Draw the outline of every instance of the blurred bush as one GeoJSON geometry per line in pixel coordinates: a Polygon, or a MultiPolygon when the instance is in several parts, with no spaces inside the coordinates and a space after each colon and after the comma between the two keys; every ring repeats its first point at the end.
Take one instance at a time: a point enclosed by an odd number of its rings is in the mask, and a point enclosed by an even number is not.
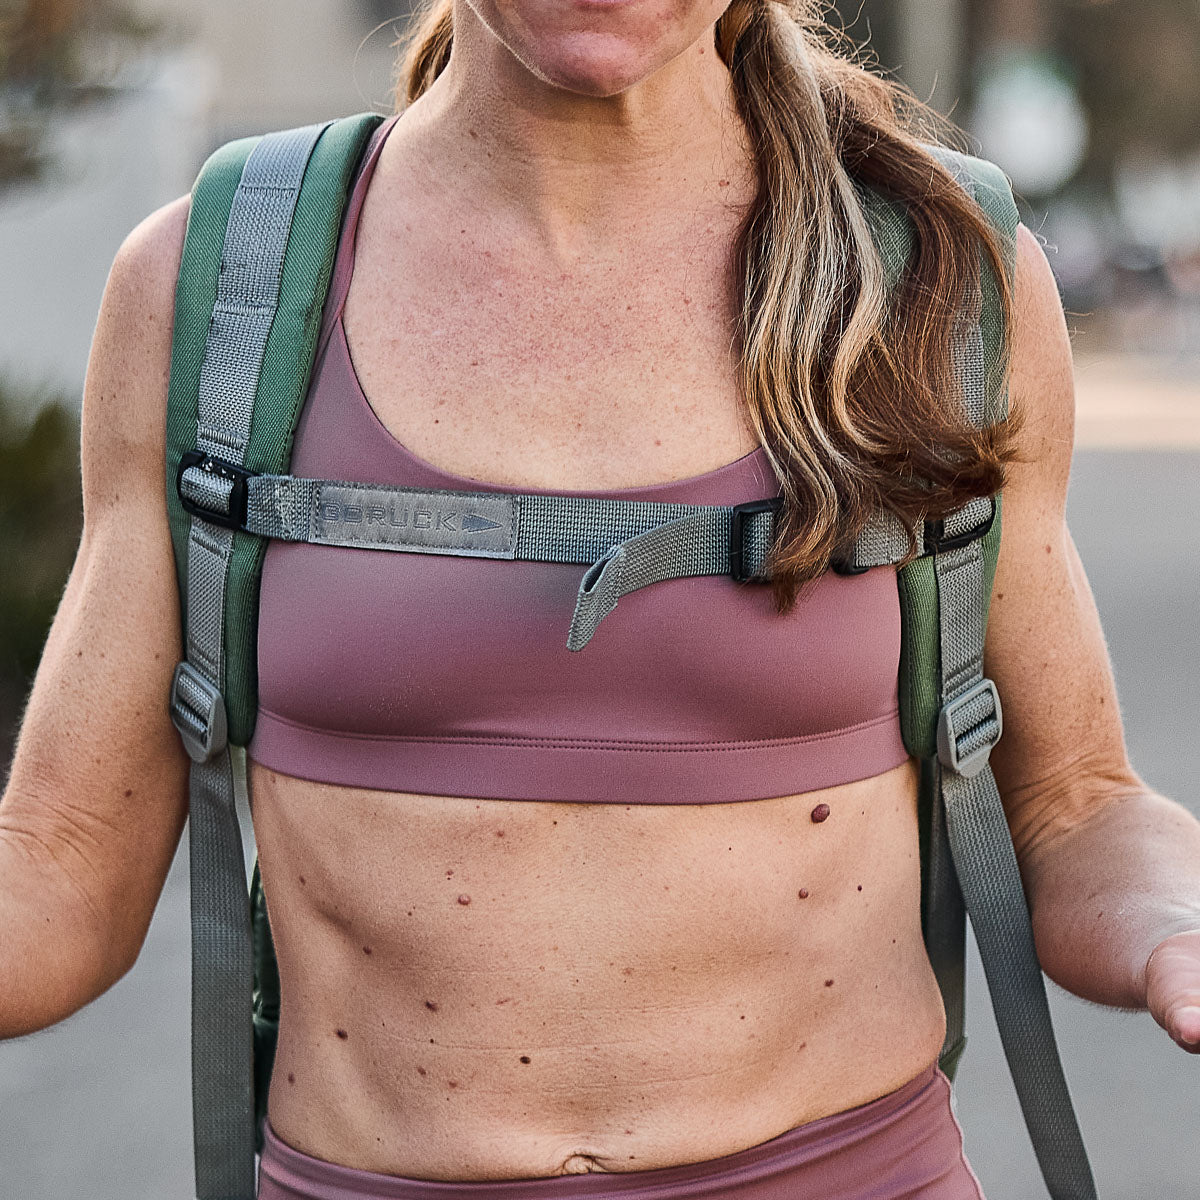
{"type": "Polygon", "coordinates": [[[12,414],[22,406],[15,403],[10,388],[0,382],[0,762],[6,774],[19,717],[78,544],[82,528],[78,420],[63,402],[45,403],[31,423],[19,424],[12,414]]]}

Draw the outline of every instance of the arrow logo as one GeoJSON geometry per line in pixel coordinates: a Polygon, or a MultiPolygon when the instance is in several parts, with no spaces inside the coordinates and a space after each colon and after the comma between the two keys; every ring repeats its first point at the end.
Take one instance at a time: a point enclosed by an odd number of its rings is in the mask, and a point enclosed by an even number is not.
{"type": "Polygon", "coordinates": [[[464,514],[461,519],[461,531],[466,532],[479,532],[501,528],[501,524],[475,514],[464,514]]]}

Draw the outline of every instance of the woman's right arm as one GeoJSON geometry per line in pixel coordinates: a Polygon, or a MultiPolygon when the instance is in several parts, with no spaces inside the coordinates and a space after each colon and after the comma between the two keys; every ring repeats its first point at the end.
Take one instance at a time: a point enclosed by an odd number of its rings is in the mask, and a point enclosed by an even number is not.
{"type": "Polygon", "coordinates": [[[61,1020],[101,994],[131,968],[140,950],[185,822],[187,807],[187,759],[168,715],[167,700],[173,669],[181,654],[180,610],[165,501],[165,419],[175,288],[188,209],[186,196],[154,212],[129,235],[116,256],[102,300],[84,386],[81,448],[84,518],[82,540],[47,641],[21,727],[10,777],[0,804],[0,1038],[22,1035],[61,1020]]]}

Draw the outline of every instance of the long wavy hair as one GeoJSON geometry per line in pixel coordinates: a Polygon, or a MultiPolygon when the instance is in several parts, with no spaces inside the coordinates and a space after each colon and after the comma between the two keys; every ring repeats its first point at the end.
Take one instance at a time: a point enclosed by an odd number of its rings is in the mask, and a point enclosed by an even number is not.
{"type": "MultiPolygon", "coordinates": [[[[1004,249],[988,218],[927,148],[952,128],[901,85],[869,71],[825,19],[822,0],[734,0],[716,24],[716,49],[732,74],[736,100],[757,157],[759,188],[739,231],[734,260],[741,281],[738,323],[739,381],[749,418],[781,482],[785,505],[769,569],[779,607],[790,608],[802,583],[818,577],[848,551],[874,511],[889,510],[909,529],[911,555],[917,554],[916,530],[923,519],[940,520],[968,500],[1000,490],[1014,451],[1016,416],[977,429],[965,412],[954,368],[954,337],[962,300],[978,286],[983,263],[996,279],[1008,329],[1013,300],[1004,249]],[[907,209],[914,241],[908,263],[890,287],[864,202],[863,188],[907,209]]],[[[431,0],[402,45],[395,100],[398,112],[428,89],[449,61],[453,42],[453,0],[431,0]]]]}

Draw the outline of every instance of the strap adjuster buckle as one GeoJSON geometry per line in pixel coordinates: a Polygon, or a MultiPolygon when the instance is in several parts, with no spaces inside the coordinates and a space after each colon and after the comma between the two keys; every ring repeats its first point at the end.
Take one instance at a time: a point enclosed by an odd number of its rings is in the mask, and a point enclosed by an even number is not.
{"type": "Polygon", "coordinates": [[[259,474],[200,450],[191,450],[182,454],[176,476],[176,489],[183,507],[189,513],[215,525],[237,530],[245,528],[248,503],[248,481],[259,474]],[[184,489],[184,474],[191,469],[198,469],[217,479],[230,482],[230,490],[227,502],[228,511],[206,507],[194,494],[188,495],[184,489]]]}
{"type": "Polygon", "coordinates": [[[938,759],[944,766],[969,779],[980,773],[988,763],[991,751],[1000,739],[1003,731],[1002,709],[998,692],[992,680],[985,678],[944,704],[939,715],[937,734],[938,759]]]}
{"type": "Polygon", "coordinates": [[[991,531],[995,521],[997,511],[996,496],[988,497],[990,508],[986,518],[961,534],[946,536],[944,520],[926,522],[924,529],[924,541],[927,553],[931,552],[936,553],[958,549],[984,537],[991,531]]]}
{"type": "Polygon", "coordinates": [[[220,691],[191,664],[185,660],[177,664],[172,681],[169,700],[171,721],[180,734],[187,754],[194,762],[205,763],[225,749],[228,740],[226,710],[220,691]]]}
{"type": "Polygon", "coordinates": [[[748,557],[745,546],[746,519],[762,513],[777,514],[782,507],[783,497],[770,497],[733,506],[731,510],[729,549],[729,573],[737,583],[766,582],[769,577],[759,574],[751,574],[748,569],[748,557]]]}

